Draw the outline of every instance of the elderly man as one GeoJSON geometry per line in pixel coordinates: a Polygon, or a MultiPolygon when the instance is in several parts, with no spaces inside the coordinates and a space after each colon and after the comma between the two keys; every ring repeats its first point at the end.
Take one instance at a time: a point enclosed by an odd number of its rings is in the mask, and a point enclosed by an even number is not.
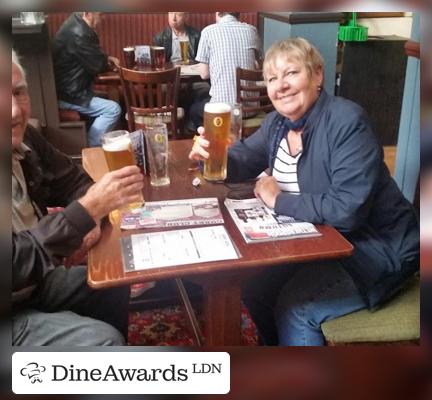
{"type": "Polygon", "coordinates": [[[165,47],[166,61],[176,62],[181,60],[180,41],[183,37],[189,39],[189,59],[194,60],[196,55],[200,38],[200,32],[194,28],[186,24],[187,18],[187,13],[183,12],[168,12],[168,22],[169,26],[157,34],[153,39],[154,45],[165,47]]]}
{"type": "Polygon", "coordinates": [[[62,25],[54,38],[52,47],[55,77],[56,85],[60,108],[77,111],[81,114],[95,119],[88,131],[88,142],[90,146],[99,146],[102,134],[113,129],[117,124],[121,115],[121,107],[114,101],[94,96],[93,87],[93,80],[97,75],[108,70],[118,68],[119,60],[104,53],[99,44],[99,40],[95,30],[100,24],[102,20],[102,13],[98,12],[73,13],[62,25]]]}
{"type": "Polygon", "coordinates": [[[208,101],[215,102],[223,102],[231,104],[236,101],[236,68],[253,69],[257,68],[261,60],[261,46],[259,37],[255,27],[246,23],[242,23],[238,20],[240,13],[236,12],[216,12],[216,23],[205,27],[202,31],[196,59],[199,63],[199,68],[202,79],[210,79],[211,83],[210,92],[210,97],[192,105],[190,113],[196,128],[202,124],[204,104],[208,101]]]}
{"type": "Polygon", "coordinates": [[[12,203],[13,261],[13,345],[123,345],[127,334],[128,287],[97,291],[91,290],[86,283],[86,267],[78,264],[87,250],[96,243],[100,235],[100,222],[110,211],[139,200],[142,192],[143,178],[137,166],[130,166],[107,174],[98,182],[94,184],[88,175],[65,155],[54,148],[33,128],[28,124],[30,113],[30,101],[24,72],[14,52],[12,52],[12,110],[11,119],[12,141],[12,203]],[[47,206],[63,206],[63,211],[47,215],[47,206]]]}

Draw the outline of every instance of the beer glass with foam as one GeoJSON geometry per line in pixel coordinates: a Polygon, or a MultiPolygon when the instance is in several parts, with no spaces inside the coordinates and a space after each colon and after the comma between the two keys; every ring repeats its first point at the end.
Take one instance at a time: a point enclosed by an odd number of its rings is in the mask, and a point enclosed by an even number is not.
{"type": "Polygon", "coordinates": [[[151,52],[153,60],[152,60],[154,68],[157,70],[163,70],[165,66],[165,49],[164,47],[156,46],[152,46],[151,48],[151,52]]]}
{"type": "Polygon", "coordinates": [[[179,39],[181,58],[181,63],[184,64],[188,64],[189,62],[189,41],[188,37],[180,37],[179,39]]]}
{"type": "MultiPolygon", "coordinates": [[[[125,130],[118,130],[105,133],[101,136],[102,147],[109,170],[112,171],[117,170],[130,165],[136,165],[136,162],[129,132],[125,130]]],[[[127,209],[130,209],[140,207],[144,201],[144,199],[138,203],[130,204],[127,209]]]]}
{"type": "Polygon", "coordinates": [[[133,69],[135,65],[135,48],[132,46],[128,46],[124,48],[123,47],[123,52],[125,64],[126,68],[131,69],[133,69]]]}
{"type": "Polygon", "coordinates": [[[206,138],[209,142],[208,153],[209,151],[209,157],[204,163],[203,175],[206,180],[213,181],[223,180],[226,178],[227,162],[227,149],[230,142],[231,124],[231,105],[224,103],[206,103],[204,109],[204,125],[206,138]]]}

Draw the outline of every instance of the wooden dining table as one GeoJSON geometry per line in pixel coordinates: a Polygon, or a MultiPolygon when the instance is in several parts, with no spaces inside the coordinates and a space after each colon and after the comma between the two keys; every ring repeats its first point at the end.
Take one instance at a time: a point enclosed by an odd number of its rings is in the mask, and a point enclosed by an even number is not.
{"type": "MultiPolygon", "coordinates": [[[[143,190],[145,201],[153,201],[213,197],[217,197],[224,220],[224,225],[240,256],[236,260],[207,262],[196,264],[147,269],[130,272],[124,270],[119,238],[145,231],[122,231],[118,222],[107,223],[103,226],[101,239],[94,248],[90,250],[88,258],[88,285],[96,289],[126,285],[147,281],[154,281],[178,278],[189,280],[202,286],[203,292],[203,310],[204,342],[206,346],[241,345],[241,285],[244,280],[262,270],[285,264],[332,259],[351,255],[354,247],[335,229],[329,226],[321,225],[316,226],[323,236],[308,238],[272,241],[260,243],[247,244],[223,204],[225,198],[231,193],[239,190],[239,185],[205,182],[200,172],[187,158],[192,145],[192,140],[169,141],[169,173],[171,182],[168,186],[151,187],[149,177],[145,176],[145,186],[143,190]],[[197,186],[193,186],[192,181],[197,176],[202,182],[197,186]]],[[[101,178],[108,168],[101,148],[85,148],[82,153],[83,167],[95,181],[101,178]]]]}

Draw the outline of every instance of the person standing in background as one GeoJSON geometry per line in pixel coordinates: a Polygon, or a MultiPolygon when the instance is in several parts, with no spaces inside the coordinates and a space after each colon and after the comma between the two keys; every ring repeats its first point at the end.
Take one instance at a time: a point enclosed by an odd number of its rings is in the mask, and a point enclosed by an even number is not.
{"type": "Polygon", "coordinates": [[[202,125],[204,105],[207,102],[222,102],[231,104],[236,102],[236,67],[247,69],[257,69],[260,65],[262,50],[257,30],[254,26],[238,21],[240,12],[216,12],[216,23],[208,26],[202,30],[196,58],[202,79],[210,79],[210,97],[193,104],[191,108],[191,118],[196,128],[202,125]]]}
{"type": "Polygon", "coordinates": [[[95,96],[93,89],[94,78],[101,73],[118,68],[120,64],[119,60],[112,56],[107,56],[101,48],[96,30],[102,20],[102,12],[78,12],[71,15],[63,24],[53,39],[52,48],[56,88],[59,101],[59,108],[76,111],[86,116],[95,118],[87,133],[89,146],[100,146],[100,139],[103,133],[110,131],[117,125],[121,114],[121,106],[114,101],[95,96]]]}

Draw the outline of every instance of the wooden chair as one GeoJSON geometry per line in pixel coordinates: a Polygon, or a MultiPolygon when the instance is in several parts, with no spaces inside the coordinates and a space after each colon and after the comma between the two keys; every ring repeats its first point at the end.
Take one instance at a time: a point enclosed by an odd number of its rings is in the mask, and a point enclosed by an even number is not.
{"type": "Polygon", "coordinates": [[[180,83],[180,68],[174,68],[163,71],[137,71],[124,68],[120,68],[120,75],[127,113],[128,127],[129,131],[134,131],[154,122],[155,121],[167,123],[169,132],[172,133],[173,139],[178,137],[179,120],[183,121],[184,113],[183,108],[177,108],[180,83]]]}
{"type": "Polygon", "coordinates": [[[236,72],[237,102],[242,105],[243,112],[242,135],[243,138],[248,137],[257,130],[268,113],[274,109],[272,104],[267,94],[267,89],[264,83],[262,70],[248,70],[237,67],[236,72]]]}

